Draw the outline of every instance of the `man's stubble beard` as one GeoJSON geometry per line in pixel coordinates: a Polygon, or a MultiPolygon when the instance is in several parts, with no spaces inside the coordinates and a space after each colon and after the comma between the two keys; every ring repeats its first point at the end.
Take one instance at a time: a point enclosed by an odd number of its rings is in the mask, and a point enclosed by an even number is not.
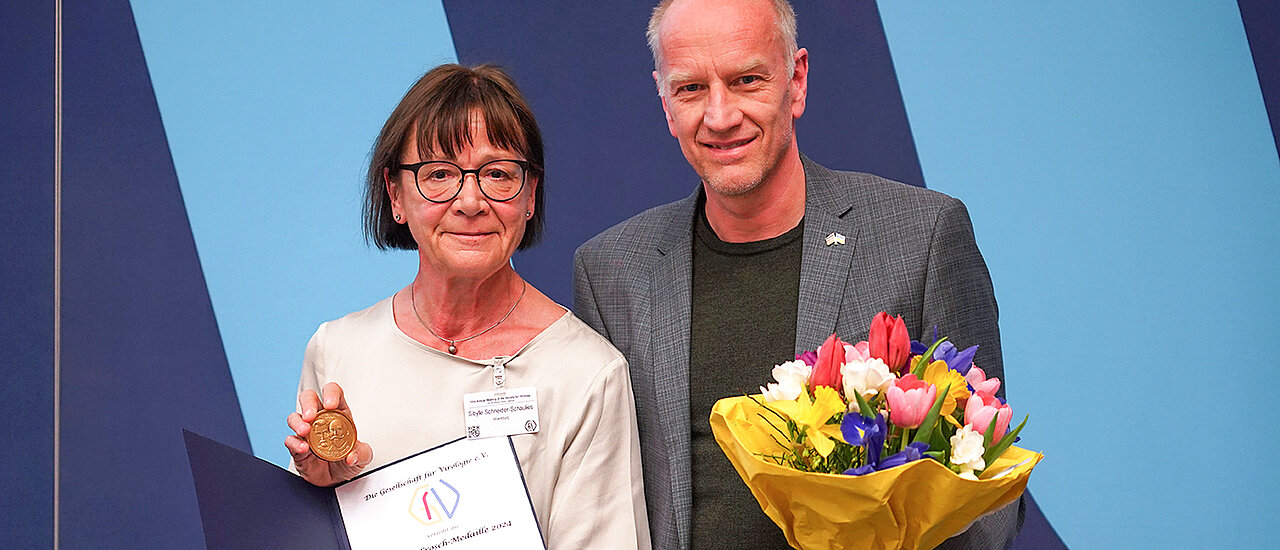
{"type": "Polygon", "coordinates": [[[792,142],[794,133],[794,124],[783,136],[782,142],[789,145],[778,150],[761,169],[759,173],[750,175],[750,179],[745,182],[722,176],[702,177],[703,183],[713,191],[721,195],[731,197],[740,197],[748,195],[757,189],[777,171],[792,142]]]}

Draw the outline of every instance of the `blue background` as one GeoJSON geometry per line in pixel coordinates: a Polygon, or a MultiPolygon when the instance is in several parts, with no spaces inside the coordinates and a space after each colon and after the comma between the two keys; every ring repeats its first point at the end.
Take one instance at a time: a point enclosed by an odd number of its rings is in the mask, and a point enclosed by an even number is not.
{"type": "MultiPolygon", "coordinates": [[[[1074,2],[1017,4],[884,3],[878,9],[888,50],[845,51],[878,38],[875,3],[801,2],[800,43],[811,51],[811,106],[798,131],[802,150],[834,168],[872,171],[956,195],[967,203],[999,300],[1009,397],[1017,415],[1031,415],[1022,445],[1046,453],[1029,486],[1066,543],[1075,548],[1251,547],[1276,538],[1278,429],[1269,416],[1277,309],[1280,162],[1249,44],[1239,5],[1227,2],[1074,2]]],[[[580,241],[638,211],[687,194],[697,182],[665,129],[642,34],[648,7],[622,2],[603,10],[584,2],[556,10],[499,3],[376,1],[357,8],[330,4],[138,1],[68,8],[64,21],[67,94],[104,103],[68,102],[63,132],[77,159],[65,162],[64,210],[85,214],[65,222],[64,330],[85,341],[64,354],[63,402],[99,398],[133,416],[120,429],[141,439],[156,437],[133,423],[172,413],[157,402],[188,403],[175,420],[284,465],[284,417],[293,407],[303,346],[318,323],[367,306],[409,282],[417,265],[413,254],[370,251],[359,233],[359,182],[372,140],[402,93],[420,74],[441,61],[509,63],[548,136],[548,242],[516,258],[516,267],[553,298],[570,304],[568,255],[580,241]],[[145,308],[191,311],[191,317],[155,319],[144,328],[120,320],[145,308]],[[115,368],[161,380],[154,387],[115,389],[115,368]],[[172,264],[154,284],[129,286],[149,275],[137,266],[172,264]],[[243,412],[243,427],[216,423],[210,410],[243,412]],[[123,185],[108,197],[90,185],[96,173],[123,185]],[[235,393],[212,396],[228,368],[235,393]],[[177,350],[155,359],[145,349],[177,350]],[[567,99],[565,88],[594,100],[567,99]]],[[[6,375],[36,389],[13,403],[34,429],[10,464],[49,457],[49,347],[43,345],[51,307],[52,252],[31,242],[48,242],[52,193],[24,183],[51,181],[51,68],[52,8],[19,8],[4,35],[5,66],[27,80],[3,79],[5,192],[3,249],[6,309],[3,343],[25,362],[6,364],[6,375]]],[[[129,464],[130,456],[96,451],[64,451],[62,542],[94,541],[87,533],[149,546],[187,547],[192,533],[160,534],[165,517],[137,519],[137,533],[112,524],[138,515],[119,495],[95,494],[92,464],[129,464]]],[[[5,529],[21,545],[48,545],[48,464],[21,480],[36,489],[3,501],[5,529]]],[[[84,419],[63,412],[63,447],[71,450],[84,419]]],[[[180,452],[132,459],[183,464],[180,452]]],[[[195,505],[186,502],[172,513],[190,519],[195,505]]],[[[139,488],[161,496],[174,487],[139,488]]]]}

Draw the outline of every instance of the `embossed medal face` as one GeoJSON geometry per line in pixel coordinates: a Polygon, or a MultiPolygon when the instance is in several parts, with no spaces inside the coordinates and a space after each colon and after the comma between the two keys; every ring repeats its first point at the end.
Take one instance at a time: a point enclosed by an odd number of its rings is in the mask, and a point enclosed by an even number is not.
{"type": "Polygon", "coordinates": [[[321,410],[311,424],[311,430],[307,439],[313,454],[322,459],[331,462],[336,462],[344,459],[354,447],[356,440],[356,430],[352,419],[344,413],[334,410],[321,410]]]}

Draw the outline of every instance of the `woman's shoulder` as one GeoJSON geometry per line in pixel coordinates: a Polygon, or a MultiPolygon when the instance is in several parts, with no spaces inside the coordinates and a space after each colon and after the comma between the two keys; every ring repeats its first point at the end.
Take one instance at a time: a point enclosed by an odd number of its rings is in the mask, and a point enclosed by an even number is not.
{"type": "Polygon", "coordinates": [[[313,336],[313,341],[344,341],[357,335],[383,331],[387,322],[392,315],[392,297],[388,297],[364,309],[350,313],[339,318],[321,323],[313,336]]]}
{"type": "Polygon", "coordinates": [[[597,374],[603,371],[626,370],[627,364],[624,355],[606,339],[570,311],[566,309],[562,316],[544,331],[538,339],[538,348],[556,356],[558,361],[564,361],[566,368],[593,370],[597,374]]]}

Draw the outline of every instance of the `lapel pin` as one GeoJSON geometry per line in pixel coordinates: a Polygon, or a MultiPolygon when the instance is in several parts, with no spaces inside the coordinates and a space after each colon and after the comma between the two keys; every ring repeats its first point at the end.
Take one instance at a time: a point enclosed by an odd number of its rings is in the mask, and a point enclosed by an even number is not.
{"type": "Polygon", "coordinates": [[[846,237],[839,233],[831,233],[825,238],[826,246],[839,245],[844,245],[846,241],[846,237]]]}

